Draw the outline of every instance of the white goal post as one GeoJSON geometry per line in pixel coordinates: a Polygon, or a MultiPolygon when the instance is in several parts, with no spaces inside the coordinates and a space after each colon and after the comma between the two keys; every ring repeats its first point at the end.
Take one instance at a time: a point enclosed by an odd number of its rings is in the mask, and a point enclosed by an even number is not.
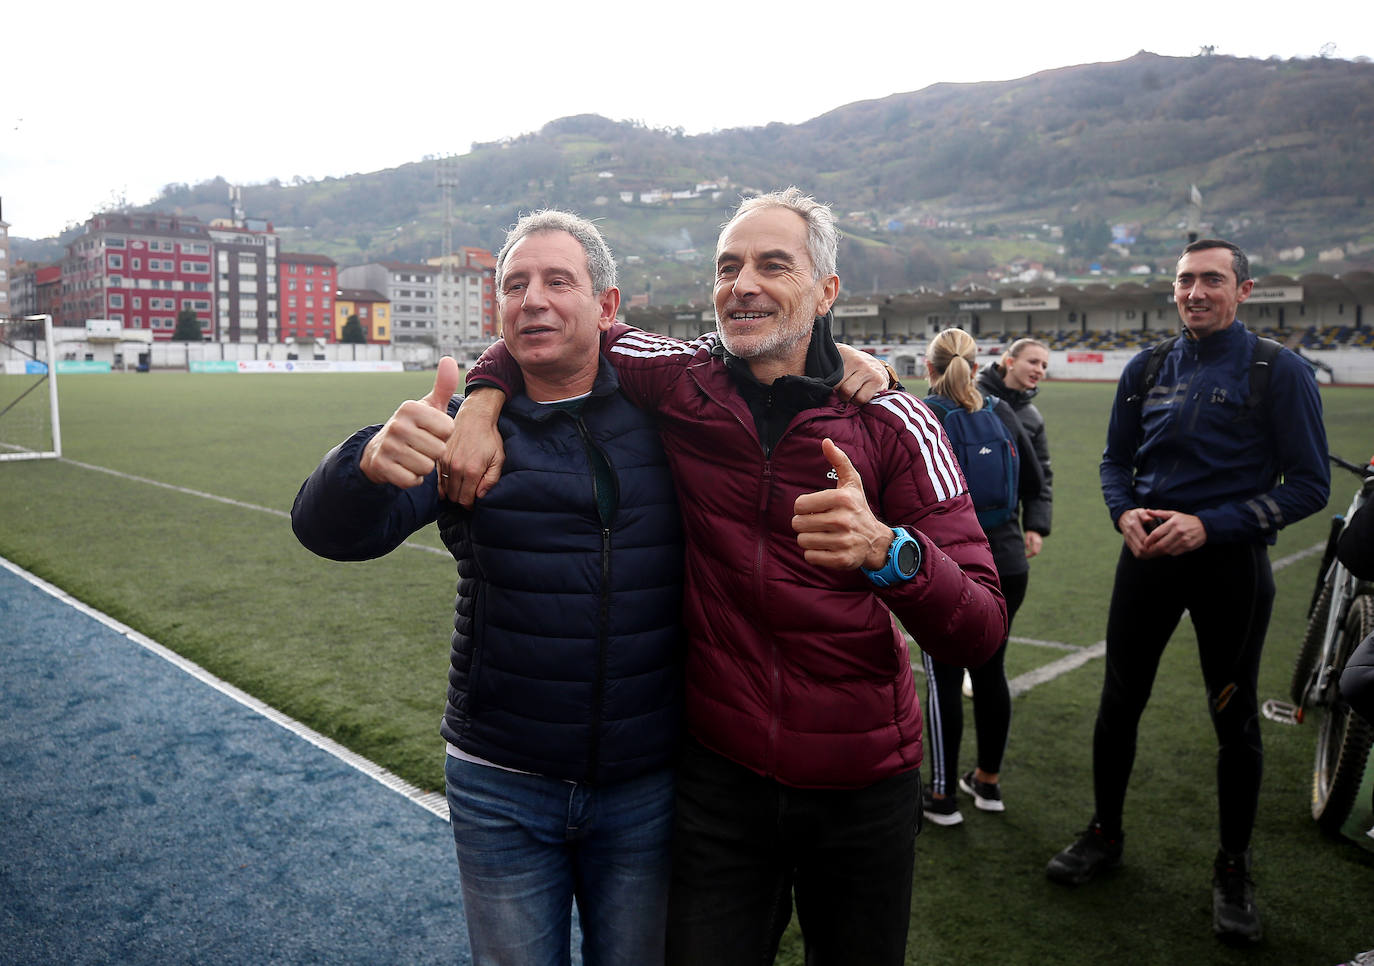
{"type": "Polygon", "coordinates": [[[0,462],[61,457],[61,442],[53,320],[51,315],[37,315],[16,319],[0,319],[0,462]]]}

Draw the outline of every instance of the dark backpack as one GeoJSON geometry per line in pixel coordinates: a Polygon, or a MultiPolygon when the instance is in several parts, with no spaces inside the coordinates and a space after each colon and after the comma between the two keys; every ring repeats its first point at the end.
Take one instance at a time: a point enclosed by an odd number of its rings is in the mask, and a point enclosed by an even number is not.
{"type": "Polygon", "coordinates": [[[973,413],[938,396],[926,397],[925,402],[939,417],[965,476],[980,525],[985,531],[1015,519],[1018,502],[1019,457],[1012,435],[994,409],[998,402],[995,396],[985,395],[983,408],[973,413]]]}

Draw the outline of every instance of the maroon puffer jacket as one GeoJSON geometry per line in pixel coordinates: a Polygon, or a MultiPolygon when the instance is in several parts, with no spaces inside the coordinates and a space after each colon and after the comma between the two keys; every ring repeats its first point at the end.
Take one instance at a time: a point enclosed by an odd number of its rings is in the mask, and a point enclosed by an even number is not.
{"type": "MultiPolygon", "coordinates": [[[[908,648],[893,615],[922,647],[944,663],[977,666],[993,654],[1006,632],[1006,616],[993,561],[958,467],[936,418],[918,399],[903,392],[882,392],[871,404],[855,408],[833,394],[829,404],[799,413],[766,459],[750,413],[709,336],[688,344],[617,324],[607,353],[629,398],[656,412],[682,509],[687,545],[684,614],[689,640],[686,681],[688,728],[705,746],[759,773],[798,788],[858,788],[920,765],[922,723],[908,648]],[[897,587],[878,589],[858,571],[836,571],[806,563],[791,525],[796,496],[835,485],[819,441],[828,437],[844,450],[864,480],[868,500],[879,520],[908,528],[921,542],[924,560],[917,577],[897,587]]],[[[504,367],[486,362],[469,376],[501,384],[504,367]]]]}

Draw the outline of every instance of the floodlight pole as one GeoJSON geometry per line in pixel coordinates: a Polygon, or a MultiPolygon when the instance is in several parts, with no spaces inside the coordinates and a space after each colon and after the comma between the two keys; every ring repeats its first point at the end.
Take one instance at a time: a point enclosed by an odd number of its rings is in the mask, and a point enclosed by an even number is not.
{"type": "Polygon", "coordinates": [[[47,373],[52,421],[51,433],[54,453],[56,457],[61,458],[62,452],[59,409],[58,404],[57,369],[52,319],[51,315],[44,314],[25,317],[25,321],[42,321],[44,325],[47,373]]]}

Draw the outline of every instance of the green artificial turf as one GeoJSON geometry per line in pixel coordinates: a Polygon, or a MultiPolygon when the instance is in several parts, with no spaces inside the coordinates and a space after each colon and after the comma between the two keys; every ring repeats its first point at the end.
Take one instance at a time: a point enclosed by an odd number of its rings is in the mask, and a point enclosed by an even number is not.
{"type": "MultiPolygon", "coordinates": [[[[436,730],[443,705],[454,578],[451,559],[405,546],[382,560],[348,564],[319,560],[297,545],[285,515],[300,483],[326,450],[360,425],[385,419],[402,400],[427,393],[433,373],[261,376],[152,373],[63,376],[60,386],[65,460],[0,464],[0,553],[424,789],[442,789],[442,743],[436,730]]],[[[1090,742],[1102,667],[1097,659],[1016,699],[1003,779],[1007,813],[988,816],[964,801],[965,824],[952,828],[927,827],[918,840],[909,963],[1333,963],[1374,944],[1374,853],[1322,835],[1307,813],[1314,731],[1265,722],[1266,774],[1253,852],[1267,939],[1258,950],[1239,952],[1217,945],[1210,932],[1210,865],[1215,846],[1214,746],[1190,627],[1184,622],[1165,656],[1145,720],[1126,810],[1126,865],[1102,881],[1074,891],[1046,881],[1043,864],[1081,830],[1092,812],[1090,742]]],[[[1101,640],[1120,536],[1112,529],[1098,490],[1097,468],[1113,386],[1049,381],[1039,394],[1054,457],[1055,520],[1012,634],[1084,647],[1101,640]]],[[[1278,596],[1261,673],[1261,696],[1284,696],[1319,560],[1310,555],[1277,572],[1278,596]]],[[[1328,388],[1322,391],[1332,451],[1358,462],[1374,453],[1374,389],[1328,388]]],[[[1328,513],[1285,529],[1270,556],[1276,561],[1324,541],[1328,513]]],[[[1007,661],[1012,676],[1061,658],[1063,651],[1013,642],[1007,661]]],[[[1344,510],[1355,488],[1355,478],[1337,470],[1330,511],[1344,510]]],[[[778,962],[802,962],[795,924],[778,962]]],[[[969,715],[964,746],[965,768],[974,741],[969,715]]],[[[433,529],[414,542],[438,549],[433,529]]]]}

